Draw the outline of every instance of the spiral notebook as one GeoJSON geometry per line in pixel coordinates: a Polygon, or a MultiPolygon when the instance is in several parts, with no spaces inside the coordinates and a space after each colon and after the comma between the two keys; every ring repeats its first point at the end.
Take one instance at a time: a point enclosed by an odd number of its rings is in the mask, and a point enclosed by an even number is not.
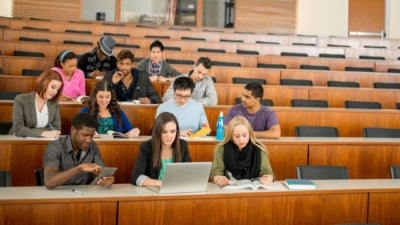
{"type": "Polygon", "coordinates": [[[210,162],[189,162],[185,163],[171,163],[167,164],[162,182],[161,188],[155,187],[147,187],[150,189],[158,193],[163,194],[184,193],[201,192],[205,192],[207,187],[209,177],[212,163],[210,162]]]}

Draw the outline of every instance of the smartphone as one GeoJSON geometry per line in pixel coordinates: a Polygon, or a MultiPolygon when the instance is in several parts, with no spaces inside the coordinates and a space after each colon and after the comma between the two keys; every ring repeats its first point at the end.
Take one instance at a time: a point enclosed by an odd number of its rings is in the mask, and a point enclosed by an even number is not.
{"type": "Polygon", "coordinates": [[[91,184],[97,184],[98,180],[102,179],[103,177],[112,176],[115,172],[117,169],[117,167],[104,167],[98,176],[93,180],[91,184]]]}

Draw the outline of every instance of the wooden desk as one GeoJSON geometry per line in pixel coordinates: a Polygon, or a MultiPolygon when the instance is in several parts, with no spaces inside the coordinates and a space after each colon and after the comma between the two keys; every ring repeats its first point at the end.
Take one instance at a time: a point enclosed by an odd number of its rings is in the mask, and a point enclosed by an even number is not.
{"type": "MultiPolygon", "coordinates": [[[[354,179],[359,178],[365,179],[380,178],[391,178],[389,166],[397,164],[400,160],[400,141],[396,139],[375,139],[353,138],[304,138],[284,137],[277,140],[261,140],[267,147],[272,168],[277,179],[296,178],[296,166],[301,165],[343,165],[349,169],[350,177],[354,179]]],[[[0,170],[11,171],[13,186],[36,185],[33,170],[43,167],[43,158],[46,147],[50,140],[42,139],[31,139],[2,135],[0,139],[0,170]]],[[[117,166],[116,183],[129,183],[131,173],[138,155],[140,143],[150,137],[143,136],[135,139],[95,139],[107,166],[117,166]]],[[[188,140],[189,149],[192,160],[198,162],[213,161],[214,148],[217,143],[213,137],[202,139],[188,140]]]]}
{"type": "Polygon", "coordinates": [[[133,186],[129,184],[116,184],[109,188],[103,188],[96,185],[70,186],[61,187],[54,190],[47,190],[42,187],[9,187],[0,189],[0,206],[1,216],[0,223],[4,225],[25,224],[39,225],[46,224],[114,224],[118,225],[133,224],[216,224],[220,225],[273,224],[298,225],[330,225],[343,222],[373,222],[388,225],[397,225],[400,221],[397,215],[397,210],[400,205],[398,199],[400,182],[396,180],[321,180],[315,182],[318,190],[306,191],[291,191],[287,189],[239,193],[227,192],[210,183],[205,194],[191,194],[159,195],[145,188],[133,186]],[[81,195],[74,194],[71,188],[76,188],[82,191],[81,195]]]}

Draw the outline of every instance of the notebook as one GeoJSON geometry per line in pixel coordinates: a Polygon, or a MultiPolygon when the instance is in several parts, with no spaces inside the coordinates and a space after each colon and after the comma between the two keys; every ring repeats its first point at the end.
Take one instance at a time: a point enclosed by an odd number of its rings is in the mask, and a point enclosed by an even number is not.
{"type": "Polygon", "coordinates": [[[163,194],[181,193],[200,192],[205,192],[207,187],[209,177],[212,163],[210,162],[189,162],[185,163],[170,163],[166,165],[166,167],[161,187],[147,187],[150,189],[158,193],[163,194]]]}

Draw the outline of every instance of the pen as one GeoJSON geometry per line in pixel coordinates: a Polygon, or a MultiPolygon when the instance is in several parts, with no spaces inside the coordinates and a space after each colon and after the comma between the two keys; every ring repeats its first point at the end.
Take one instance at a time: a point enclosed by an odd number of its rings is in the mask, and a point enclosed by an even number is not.
{"type": "Polygon", "coordinates": [[[72,189],[72,193],[73,192],[77,194],[82,194],[82,192],[76,189],[72,189]]]}
{"type": "Polygon", "coordinates": [[[55,129],[53,125],[51,124],[53,123],[49,123],[49,126],[51,130],[54,130],[55,129]]]}

